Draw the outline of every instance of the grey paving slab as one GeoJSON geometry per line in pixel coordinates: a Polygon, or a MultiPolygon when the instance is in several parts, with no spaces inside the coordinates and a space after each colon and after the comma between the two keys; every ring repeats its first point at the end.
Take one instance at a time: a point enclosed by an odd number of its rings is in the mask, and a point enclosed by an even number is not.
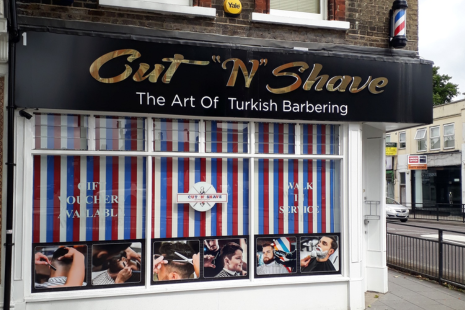
{"type": "Polygon", "coordinates": [[[424,308],[424,306],[431,305],[444,305],[432,299],[425,297],[420,297],[419,299],[418,295],[416,295],[412,298],[407,300],[411,303],[421,307],[424,308]]]}
{"type": "Polygon", "coordinates": [[[456,299],[456,297],[446,293],[438,290],[439,291],[425,292],[418,292],[418,294],[434,299],[441,299],[445,300],[446,299],[456,299]]]}
{"type": "MultiPolygon", "coordinates": [[[[422,308],[409,302],[405,300],[401,300],[403,301],[390,301],[387,305],[392,308],[396,310],[422,310],[422,308]]],[[[375,305],[377,305],[376,302],[375,305]]]]}
{"type": "Polygon", "coordinates": [[[380,301],[386,302],[391,301],[399,301],[403,300],[402,298],[394,294],[386,293],[388,294],[384,294],[377,299],[380,301]]]}
{"type": "Polygon", "coordinates": [[[461,310],[465,309],[465,301],[461,300],[451,300],[449,299],[445,300],[437,299],[436,301],[451,308],[452,309],[457,310],[461,310]]]}

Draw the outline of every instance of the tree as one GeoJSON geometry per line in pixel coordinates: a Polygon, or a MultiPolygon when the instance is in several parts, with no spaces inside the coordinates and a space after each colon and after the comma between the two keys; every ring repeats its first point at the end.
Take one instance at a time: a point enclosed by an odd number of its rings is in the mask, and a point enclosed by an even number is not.
{"type": "Polygon", "coordinates": [[[439,105],[451,102],[452,98],[458,95],[458,85],[450,82],[451,77],[447,75],[442,75],[438,73],[440,67],[433,66],[433,105],[439,105]]]}

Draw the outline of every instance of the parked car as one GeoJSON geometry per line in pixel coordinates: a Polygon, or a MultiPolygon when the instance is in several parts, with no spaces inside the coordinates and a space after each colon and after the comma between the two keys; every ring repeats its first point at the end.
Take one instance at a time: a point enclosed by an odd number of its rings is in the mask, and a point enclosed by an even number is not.
{"type": "Polygon", "coordinates": [[[407,222],[407,221],[409,217],[409,209],[396,201],[394,199],[386,197],[386,218],[389,219],[400,219],[401,222],[407,222]]]}

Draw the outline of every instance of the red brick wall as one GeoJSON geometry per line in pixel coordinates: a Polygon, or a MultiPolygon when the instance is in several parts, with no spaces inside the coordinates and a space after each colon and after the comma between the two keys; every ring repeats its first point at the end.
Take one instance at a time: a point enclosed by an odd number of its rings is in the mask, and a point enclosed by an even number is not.
{"type": "MultiPolygon", "coordinates": [[[[269,9],[269,0],[241,0],[243,8],[242,13],[235,18],[224,13],[223,6],[224,0],[195,0],[198,6],[212,7],[217,9],[217,19],[197,17],[192,18],[151,12],[137,11],[130,11],[121,9],[100,7],[97,0],[75,0],[72,6],[61,6],[59,0],[17,0],[19,15],[102,23],[133,26],[154,29],[184,31],[276,40],[326,43],[387,48],[389,47],[389,11],[394,0],[328,0],[328,20],[346,21],[350,22],[350,29],[346,31],[257,23],[251,21],[252,12],[267,13],[269,9]]],[[[407,50],[418,51],[418,0],[408,0],[407,21],[407,50]]]]}

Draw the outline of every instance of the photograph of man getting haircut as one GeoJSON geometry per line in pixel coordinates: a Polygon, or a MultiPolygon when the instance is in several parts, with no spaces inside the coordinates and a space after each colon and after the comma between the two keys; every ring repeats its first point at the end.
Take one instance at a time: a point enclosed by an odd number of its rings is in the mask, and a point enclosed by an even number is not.
{"type": "Polygon", "coordinates": [[[200,250],[199,252],[200,242],[197,240],[192,241],[184,240],[177,241],[173,241],[155,242],[153,246],[153,281],[170,281],[177,280],[198,279],[200,275],[200,250]]]}
{"type": "Polygon", "coordinates": [[[204,241],[204,254],[203,258],[204,264],[204,278],[221,278],[245,276],[247,275],[247,244],[246,239],[241,238],[239,239],[208,239],[204,241]]]}
{"type": "Polygon", "coordinates": [[[141,282],[141,263],[142,245],[139,241],[135,243],[124,243],[102,244],[97,244],[92,246],[92,285],[114,285],[126,283],[136,283],[141,282]]]}
{"type": "Polygon", "coordinates": [[[296,237],[277,237],[275,238],[257,238],[257,267],[256,271],[258,275],[287,274],[296,272],[297,261],[296,242],[296,237]]]}
{"type": "Polygon", "coordinates": [[[301,249],[300,256],[300,262],[301,272],[333,272],[339,270],[338,236],[334,235],[324,235],[326,236],[310,237],[301,237],[300,242],[301,249]]]}
{"type": "Polygon", "coordinates": [[[83,245],[69,245],[65,246],[41,246],[35,247],[34,254],[35,273],[34,286],[35,288],[44,289],[52,288],[75,287],[86,286],[85,278],[86,272],[87,250],[87,246],[83,245]]]}

